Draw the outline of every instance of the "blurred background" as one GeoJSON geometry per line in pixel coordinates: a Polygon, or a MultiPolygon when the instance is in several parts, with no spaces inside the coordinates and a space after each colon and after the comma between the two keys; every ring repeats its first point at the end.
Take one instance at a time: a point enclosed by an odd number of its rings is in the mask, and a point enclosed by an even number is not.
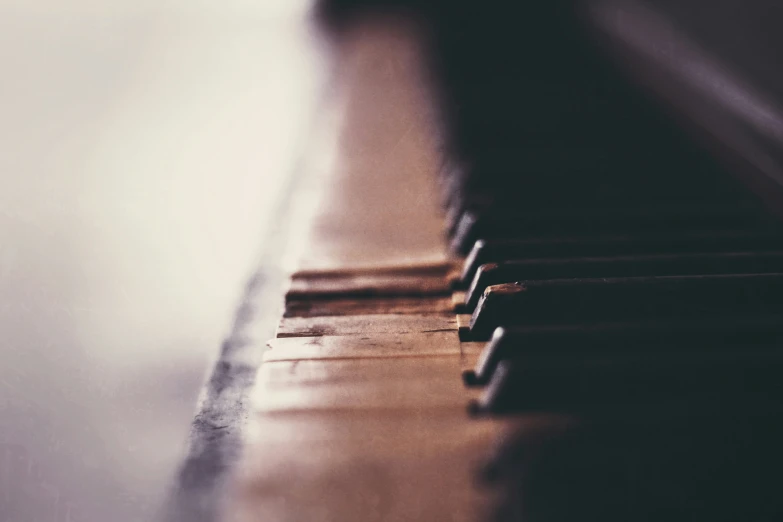
{"type": "Polygon", "coordinates": [[[73,521],[146,520],[156,515],[183,455],[198,394],[253,268],[276,200],[286,183],[315,106],[322,78],[304,18],[307,6],[304,2],[263,0],[188,1],[178,0],[0,0],[0,333],[0,520],[57,521],[42,504],[67,504],[73,521]]]}

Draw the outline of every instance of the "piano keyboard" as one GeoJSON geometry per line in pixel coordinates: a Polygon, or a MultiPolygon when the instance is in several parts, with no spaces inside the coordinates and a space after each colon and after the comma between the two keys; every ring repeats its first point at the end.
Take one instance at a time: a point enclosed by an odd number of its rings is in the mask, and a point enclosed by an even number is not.
{"type": "MultiPolygon", "coordinates": [[[[782,426],[779,410],[783,379],[783,233],[731,178],[676,137],[656,143],[659,158],[629,136],[620,141],[609,123],[594,138],[561,148],[532,147],[510,154],[482,133],[493,113],[471,111],[477,100],[449,112],[448,161],[443,167],[428,94],[420,89],[420,53],[407,26],[361,26],[342,41],[340,69],[349,95],[334,167],[317,169],[319,196],[302,204],[316,213],[302,225],[303,245],[286,294],[284,312],[257,376],[243,457],[225,507],[225,520],[360,521],[595,520],[770,520],[783,512],[778,495],[782,426]],[[497,165],[526,165],[517,174],[497,165]]],[[[465,100],[487,93],[444,59],[442,99],[465,100]]],[[[636,99],[618,86],[609,94],[636,99]]]]}

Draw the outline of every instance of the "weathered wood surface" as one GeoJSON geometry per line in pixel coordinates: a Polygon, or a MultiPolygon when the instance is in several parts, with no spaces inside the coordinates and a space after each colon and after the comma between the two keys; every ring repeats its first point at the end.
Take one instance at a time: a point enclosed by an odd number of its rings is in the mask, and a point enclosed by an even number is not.
{"type": "Polygon", "coordinates": [[[469,401],[478,397],[478,390],[466,388],[460,380],[461,357],[457,354],[424,358],[407,357],[391,359],[370,358],[364,359],[301,360],[295,361],[267,362],[262,365],[258,378],[259,382],[253,401],[256,411],[267,412],[360,409],[411,410],[407,413],[450,407],[457,409],[466,407],[469,401]]]}
{"type": "Polygon", "coordinates": [[[458,278],[462,268],[462,261],[455,261],[401,263],[382,265],[365,265],[345,267],[334,267],[330,268],[297,270],[291,274],[291,280],[316,278],[320,279],[329,277],[338,279],[357,275],[370,276],[374,275],[397,276],[415,275],[444,277],[449,280],[458,278]]]}
{"type": "Polygon", "coordinates": [[[264,361],[293,361],[307,359],[337,359],[415,357],[453,355],[461,355],[461,347],[455,332],[428,332],[411,334],[380,334],[349,336],[296,337],[272,339],[269,343],[270,349],[264,355],[264,361]]]}
{"type": "Polygon", "coordinates": [[[437,410],[404,411],[372,410],[311,411],[281,414],[260,414],[253,419],[242,465],[228,503],[229,509],[226,520],[232,522],[251,522],[273,520],[333,522],[357,521],[368,522],[436,521],[471,522],[485,518],[492,499],[488,492],[474,487],[474,474],[493,449],[493,442],[501,431],[508,427],[509,421],[486,421],[466,422],[463,407],[450,407],[437,410]]]}
{"type": "Polygon", "coordinates": [[[432,313],[453,315],[451,303],[448,297],[388,297],[384,298],[342,298],[312,300],[308,299],[287,301],[284,317],[308,317],[350,315],[420,314],[432,313]]]}
{"type": "Polygon", "coordinates": [[[286,301],[332,298],[369,297],[448,295],[450,288],[448,283],[442,274],[411,274],[348,274],[342,277],[320,277],[294,278],[286,296],[286,301]]]}
{"type": "Polygon", "coordinates": [[[278,328],[277,337],[306,337],[330,335],[396,334],[456,331],[457,325],[456,319],[453,315],[415,314],[388,314],[374,315],[369,315],[283,318],[278,328]]]}

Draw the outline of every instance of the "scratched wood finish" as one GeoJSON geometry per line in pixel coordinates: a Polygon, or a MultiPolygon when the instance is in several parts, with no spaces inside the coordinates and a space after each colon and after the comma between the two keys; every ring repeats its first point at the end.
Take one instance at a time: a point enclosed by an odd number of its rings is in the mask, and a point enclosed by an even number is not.
{"type": "Polygon", "coordinates": [[[414,314],[383,314],[375,315],[340,316],[293,318],[282,318],[276,337],[307,337],[329,335],[360,335],[370,333],[378,333],[399,334],[444,331],[456,331],[457,325],[456,318],[452,315],[414,314]]]}
{"type": "Polygon", "coordinates": [[[259,383],[253,396],[254,408],[260,412],[288,412],[292,411],[380,409],[387,410],[410,410],[420,412],[424,410],[450,407],[463,410],[471,399],[476,399],[480,390],[466,388],[459,378],[462,367],[462,360],[459,354],[429,357],[425,361],[419,358],[403,357],[390,360],[377,358],[285,361],[264,363],[258,375],[259,383]]]}
{"type": "Polygon", "coordinates": [[[409,296],[445,295],[449,294],[449,285],[442,274],[429,275],[409,274],[380,274],[349,274],[342,277],[318,277],[294,278],[286,297],[287,300],[305,300],[347,297],[409,296]]]}
{"type": "Polygon", "coordinates": [[[307,299],[287,301],[284,317],[310,317],[344,315],[374,315],[397,314],[425,314],[429,313],[453,315],[451,302],[448,297],[389,297],[385,298],[341,298],[313,300],[307,299]]]}
{"type": "Polygon", "coordinates": [[[459,278],[462,270],[462,261],[445,260],[440,262],[418,262],[370,265],[355,265],[348,267],[340,267],[308,269],[297,270],[291,274],[291,279],[323,278],[327,277],[340,278],[356,275],[377,275],[381,274],[398,276],[415,275],[434,275],[440,277],[445,277],[450,280],[459,278]]]}
{"type": "Polygon", "coordinates": [[[485,518],[492,501],[491,493],[474,487],[474,473],[493,449],[493,442],[503,430],[508,428],[510,421],[465,422],[463,408],[443,408],[434,415],[432,409],[425,412],[351,411],[311,411],[292,414],[260,414],[253,419],[254,428],[249,435],[244,458],[229,500],[231,522],[258,522],[270,520],[337,522],[355,521],[370,522],[434,521],[471,522],[485,518]]]}
{"type": "Polygon", "coordinates": [[[461,354],[461,346],[455,332],[429,332],[412,334],[372,334],[352,336],[334,336],[277,338],[268,342],[270,349],[264,355],[264,361],[285,361],[309,359],[378,358],[401,357],[414,357],[456,355],[461,354]]]}

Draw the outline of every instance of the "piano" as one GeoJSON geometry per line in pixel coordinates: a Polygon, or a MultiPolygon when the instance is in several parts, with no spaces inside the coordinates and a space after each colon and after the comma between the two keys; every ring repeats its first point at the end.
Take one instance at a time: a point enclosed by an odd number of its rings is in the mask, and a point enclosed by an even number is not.
{"type": "Polygon", "coordinates": [[[287,283],[275,336],[268,342],[247,400],[242,449],[221,505],[219,519],[234,522],[677,520],[776,521],[781,517],[783,349],[783,233],[780,223],[782,117],[774,33],[782,9],[775,3],[576,0],[519,3],[324,2],[318,12],[333,54],[334,91],[313,132],[281,237],[287,283]]]}

